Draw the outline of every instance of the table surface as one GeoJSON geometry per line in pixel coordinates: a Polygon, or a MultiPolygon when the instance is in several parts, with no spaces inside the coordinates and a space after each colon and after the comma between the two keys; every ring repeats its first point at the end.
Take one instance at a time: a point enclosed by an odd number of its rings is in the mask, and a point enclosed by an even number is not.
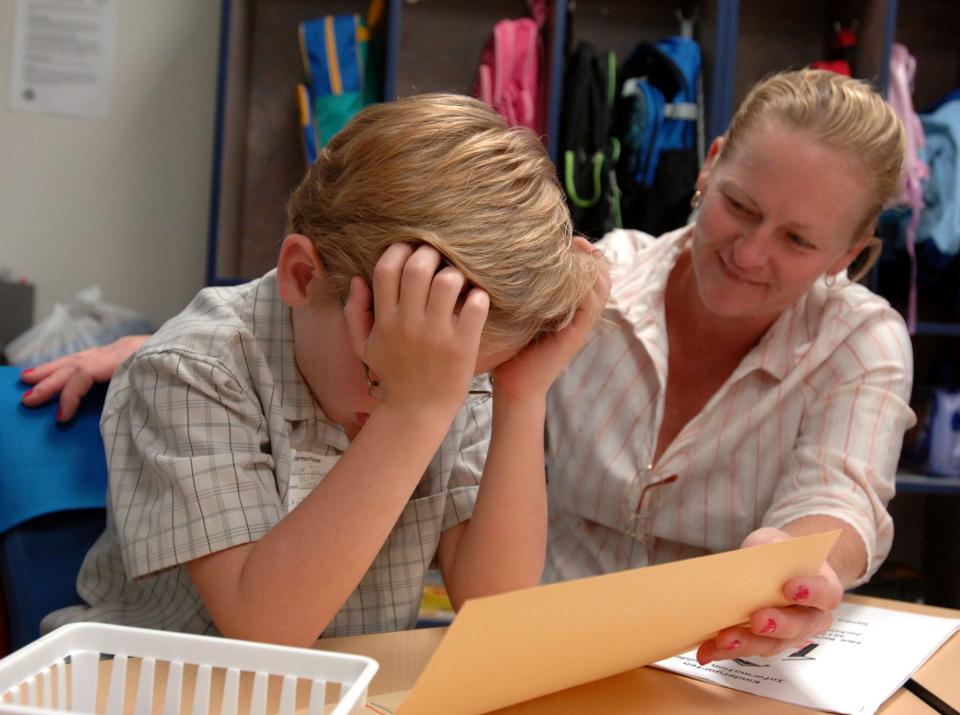
{"type": "MultiPolygon", "coordinates": [[[[810,710],[695,680],[653,668],[645,667],[603,681],[602,687],[589,684],[566,692],[582,706],[576,706],[576,712],[595,712],[601,688],[629,688],[636,707],[630,713],[714,713],[720,711],[765,715],[804,713],[810,710]]],[[[370,687],[371,696],[410,690],[445,633],[445,628],[428,628],[409,631],[323,640],[316,647],[327,650],[365,655],[377,660],[381,667],[370,687]]],[[[914,679],[955,708],[960,709],[960,634],[957,633],[916,672],[914,679]]],[[[848,595],[844,600],[853,603],[960,619],[960,611],[871,597],[848,595]]],[[[878,710],[884,715],[921,714],[928,715],[934,711],[913,694],[901,689],[878,710]]],[[[540,699],[501,710],[502,715],[535,715],[559,712],[554,705],[540,699]]],[[[564,704],[571,704],[569,696],[564,704]]]]}

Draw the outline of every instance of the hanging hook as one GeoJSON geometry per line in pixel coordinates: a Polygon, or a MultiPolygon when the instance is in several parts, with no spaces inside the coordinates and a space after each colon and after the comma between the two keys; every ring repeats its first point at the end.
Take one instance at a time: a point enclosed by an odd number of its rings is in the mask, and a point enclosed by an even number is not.
{"type": "Polygon", "coordinates": [[[693,33],[699,12],[699,6],[693,6],[691,14],[686,16],[682,8],[677,8],[675,12],[676,17],[680,25],[680,33],[682,37],[689,39],[693,39],[693,33]]]}

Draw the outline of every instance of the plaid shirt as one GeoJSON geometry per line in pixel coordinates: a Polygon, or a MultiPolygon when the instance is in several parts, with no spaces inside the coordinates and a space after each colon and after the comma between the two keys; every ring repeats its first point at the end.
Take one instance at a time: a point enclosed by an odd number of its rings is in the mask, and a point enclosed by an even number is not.
{"type": "MultiPolygon", "coordinates": [[[[262,538],[288,511],[288,495],[303,496],[299,476],[309,479],[317,464],[333,462],[350,444],[342,429],[328,420],[295,366],[290,311],[279,298],[275,272],[239,287],[205,289],[114,374],[100,423],[110,471],[106,530],[88,553],[78,578],[78,591],[88,605],[59,610],[44,619],[44,631],[80,619],[197,633],[218,632],[183,564],[194,559],[262,538]]],[[[322,635],[343,636],[411,628],[416,622],[424,574],[434,557],[442,531],[471,518],[490,433],[491,403],[473,398],[462,408],[382,549],[363,578],[322,635]]]]}
{"type": "Polygon", "coordinates": [[[806,515],[829,515],[849,523],[863,539],[868,557],[867,576],[875,572],[891,547],[893,524],[885,508],[894,491],[895,472],[904,431],[915,422],[908,404],[912,374],[911,344],[901,317],[880,297],[840,276],[832,289],[820,280],[778,319],[702,409],[681,430],[652,465],[664,410],[668,357],[664,296],[668,277],[690,234],[686,227],[657,239],[636,231],[614,231],[597,244],[611,262],[614,287],[605,319],[555,384],[548,397],[549,539],[545,581],[575,578],[736,549],[748,533],[761,526],[781,527],[806,515]]]}

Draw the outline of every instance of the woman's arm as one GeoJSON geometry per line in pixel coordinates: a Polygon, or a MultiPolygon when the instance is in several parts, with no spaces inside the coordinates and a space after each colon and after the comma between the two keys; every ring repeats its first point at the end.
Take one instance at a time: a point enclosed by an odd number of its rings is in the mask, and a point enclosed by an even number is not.
{"type": "Polygon", "coordinates": [[[889,549],[893,529],[885,507],[894,492],[894,478],[904,431],[915,421],[908,404],[912,374],[911,347],[902,320],[887,307],[864,317],[806,381],[811,396],[794,449],[786,456],[784,473],[771,506],[764,515],[763,523],[780,528],[762,527],[748,536],[744,546],[837,529],[842,532],[819,574],[786,582],[782,593],[792,607],[762,609],[752,615],[749,627],[730,628],[701,646],[698,656],[706,660],[776,653],[831,626],[833,610],[840,604],[844,589],[865,581],[879,566],[889,549]]]}

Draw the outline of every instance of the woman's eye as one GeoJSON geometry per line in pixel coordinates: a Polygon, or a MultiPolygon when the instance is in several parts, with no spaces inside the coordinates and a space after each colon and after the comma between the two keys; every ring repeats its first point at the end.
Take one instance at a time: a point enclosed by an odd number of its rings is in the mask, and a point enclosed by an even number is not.
{"type": "Polygon", "coordinates": [[[787,236],[789,241],[799,247],[808,249],[815,247],[811,243],[802,237],[796,234],[792,233],[788,233],[787,236]]]}
{"type": "Polygon", "coordinates": [[[731,208],[733,208],[735,211],[749,215],[750,213],[746,206],[732,197],[726,195],[726,199],[731,208]]]}

